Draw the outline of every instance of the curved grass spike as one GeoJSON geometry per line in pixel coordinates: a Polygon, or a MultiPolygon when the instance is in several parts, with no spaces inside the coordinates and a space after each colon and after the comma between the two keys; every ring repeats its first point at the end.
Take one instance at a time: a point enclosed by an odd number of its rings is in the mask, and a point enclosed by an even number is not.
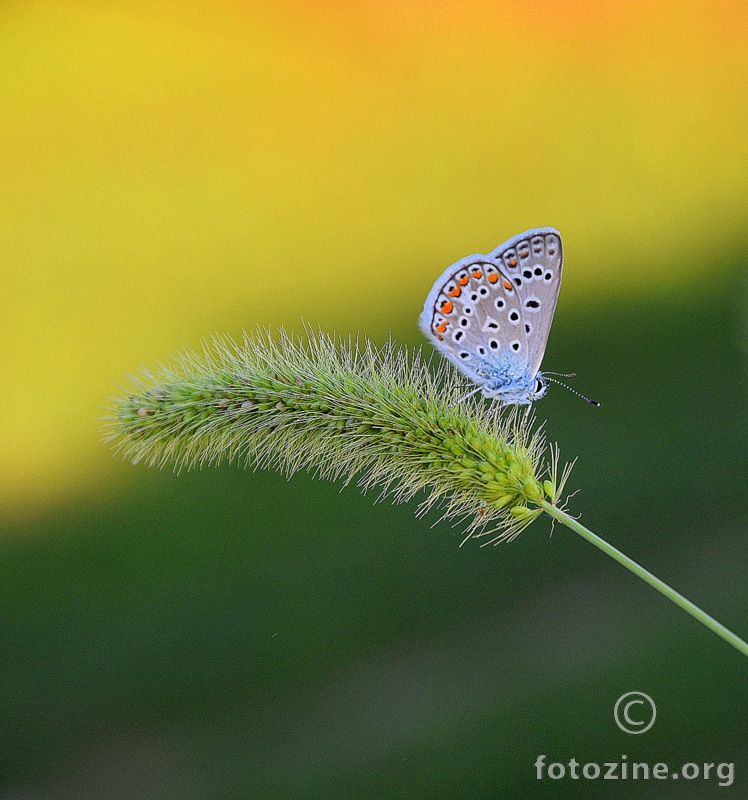
{"type": "Polygon", "coordinates": [[[442,518],[465,520],[465,539],[484,536],[486,545],[511,539],[543,513],[569,527],[629,569],[748,657],[748,644],[667,585],[569,516],[560,500],[572,465],[560,469],[558,448],[547,447],[541,430],[532,431],[533,418],[514,405],[508,410],[465,395],[463,379],[445,360],[439,359],[435,369],[420,357],[390,343],[379,349],[366,339],[363,344],[339,341],[308,329],[306,344],[281,330],[276,340],[266,330],[237,344],[228,338],[217,337],[198,354],[185,350],[173,365],[134,381],[133,391],[115,402],[114,413],[106,419],[107,439],[131,462],[180,468],[236,461],[257,467],[275,467],[289,475],[304,468],[321,477],[349,482],[358,476],[358,485],[365,490],[376,486],[397,502],[405,502],[424,489],[427,494],[417,510],[420,515],[436,505],[443,509],[442,518]]]}
{"type": "Polygon", "coordinates": [[[275,467],[289,476],[301,468],[311,470],[321,477],[349,482],[358,475],[358,485],[366,489],[377,486],[396,501],[407,501],[423,489],[429,494],[418,509],[421,514],[436,504],[442,506],[446,518],[468,518],[466,536],[493,534],[490,543],[512,538],[543,512],[540,503],[547,498],[553,501],[562,493],[566,470],[559,481],[555,460],[548,466],[541,461],[545,446],[542,432],[532,432],[523,412],[497,413],[497,409],[476,400],[456,406],[464,382],[441,358],[435,372],[417,355],[389,344],[379,350],[368,341],[356,347],[310,331],[306,344],[282,331],[276,340],[267,332],[248,337],[239,346],[227,338],[214,338],[201,355],[183,351],[176,364],[138,381],[131,395],[118,401],[114,415],[108,419],[108,439],[133,463],[182,468],[235,460],[259,467],[275,467]]]}

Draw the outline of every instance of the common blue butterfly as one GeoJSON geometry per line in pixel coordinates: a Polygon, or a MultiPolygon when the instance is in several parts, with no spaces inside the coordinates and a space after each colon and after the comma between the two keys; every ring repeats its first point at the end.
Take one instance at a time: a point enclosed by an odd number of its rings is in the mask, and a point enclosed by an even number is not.
{"type": "Polygon", "coordinates": [[[420,320],[420,327],[438,349],[478,386],[477,391],[504,404],[528,405],[547,394],[548,380],[539,370],[546,347],[560,289],[563,261],[561,236],[555,228],[536,228],[514,236],[487,255],[476,254],[462,259],[451,266],[438,278],[427,298],[420,320]]]}

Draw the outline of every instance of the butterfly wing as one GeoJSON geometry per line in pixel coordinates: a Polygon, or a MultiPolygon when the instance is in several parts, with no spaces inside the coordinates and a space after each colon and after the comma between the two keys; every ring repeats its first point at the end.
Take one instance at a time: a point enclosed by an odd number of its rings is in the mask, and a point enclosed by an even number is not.
{"type": "Polygon", "coordinates": [[[528,374],[533,377],[539,370],[545,351],[559,293],[563,262],[562,242],[559,232],[553,228],[539,228],[529,230],[508,240],[489,254],[489,258],[502,268],[515,286],[521,302],[521,310],[527,343],[527,360],[528,374]]]}
{"type": "MultiPolygon", "coordinates": [[[[480,385],[492,374],[491,364],[502,350],[501,337],[508,337],[502,323],[508,313],[510,301],[519,309],[518,293],[500,264],[486,255],[476,254],[462,259],[449,267],[437,280],[427,298],[420,319],[420,327],[438,350],[448,358],[469,378],[480,385]]],[[[526,337],[518,316],[514,323],[513,338],[521,342],[521,352],[527,353],[526,337]]]]}

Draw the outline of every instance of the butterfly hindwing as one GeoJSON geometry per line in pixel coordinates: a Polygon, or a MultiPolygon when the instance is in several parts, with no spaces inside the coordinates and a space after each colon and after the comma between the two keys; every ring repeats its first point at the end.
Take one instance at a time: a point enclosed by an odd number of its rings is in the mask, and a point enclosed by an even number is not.
{"type": "Polygon", "coordinates": [[[517,292],[500,265],[485,255],[477,254],[460,260],[448,268],[435,283],[426,301],[421,320],[421,327],[437,348],[475,382],[482,383],[486,377],[486,366],[500,354],[511,353],[509,341],[526,353],[526,338],[521,323],[521,314],[517,292]],[[512,323],[506,322],[512,312],[512,323]]]}

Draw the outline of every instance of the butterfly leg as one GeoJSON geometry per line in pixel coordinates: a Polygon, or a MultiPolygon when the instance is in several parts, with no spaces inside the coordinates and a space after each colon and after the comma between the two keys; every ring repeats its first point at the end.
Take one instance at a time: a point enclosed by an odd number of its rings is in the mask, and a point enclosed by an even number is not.
{"type": "Polygon", "coordinates": [[[448,408],[451,408],[455,406],[460,404],[473,395],[481,391],[482,387],[479,386],[466,394],[453,403],[449,404],[448,408]]]}

